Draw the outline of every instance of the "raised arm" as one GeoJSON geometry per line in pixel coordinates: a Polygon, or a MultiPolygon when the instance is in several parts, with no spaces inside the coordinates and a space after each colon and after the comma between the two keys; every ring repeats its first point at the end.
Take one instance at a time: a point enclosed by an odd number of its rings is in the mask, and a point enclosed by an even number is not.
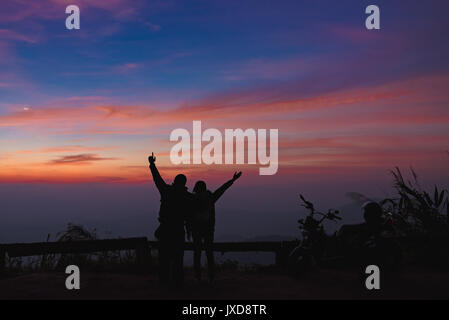
{"type": "Polygon", "coordinates": [[[238,172],[235,172],[233,178],[225,183],[212,194],[213,201],[216,202],[224,193],[233,183],[235,181],[242,175],[242,172],[236,173],[238,172]]]}
{"type": "Polygon", "coordinates": [[[150,163],[149,167],[151,171],[153,177],[154,183],[155,181],[156,186],[161,194],[164,192],[167,186],[160,174],[155,164],[156,158],[152,152],[152,155],[148,157],[149,163],[150,163]]]}

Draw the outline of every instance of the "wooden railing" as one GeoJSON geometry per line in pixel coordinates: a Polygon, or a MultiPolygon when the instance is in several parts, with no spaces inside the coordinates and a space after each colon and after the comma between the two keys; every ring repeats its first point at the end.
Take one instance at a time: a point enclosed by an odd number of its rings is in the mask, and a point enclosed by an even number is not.
{"type": "MultiPolygon", "coordinates": [[[[76,254],[97,252],[125,250],[135,250],[137,264],[144,266],[148,265],[151,260],[151,250],[158,248],[158,241],[148,241],[146,237],[138,238],[113,239],[99,240],[89,240],[66,242],[50,242],[26,243],[0,244],[0,271],[5,267],[6,254],[10,257],[17,257],[32,256],[52,254],[76,254]]],[[[275,263],[279,265],[285,264],[288,254],[297,243],[294,241],[281,241],[277,242],[224,242],[214,243],[213,250],[220,253],[233,252],[271,252],[275,253],[275,263]]],[[[190,241],[185,244],[185,250],[193,251],[193,245],[190,241]]]]}
{"type": "MultiPolygon", "coordinates": [[[[214,243],[213,248],[214,252],[226,253],[227,252],[270,252],[275,253],[275,264],[280,265],[285,265],[288,255],[291,251],[299,243],[296,241],[276,241],[274,242],[264,241],[256,242],[220,242],[214,243]]],[[[187,242],[185,245],[185,250],[193,251],[193,243],[187,242]]],[[[149,241],[150,248],[157,248],[159,242],[153,241],[149,241]]]]}
{"type": "Polygon", "coordinates": [[[129,250],[135,250],[136,254],[136,263],[142,266],[146,265],[151,260],[147,237],[141,237],[139,238],[114,239],[98,240],[86,240],[78,241],[56,242],[21,243],[4,244],[0,246],[0,270],[4,269],[6,257],[6,253],[10,258],[54,254],[77,254],[108,251],[129,250]]]}

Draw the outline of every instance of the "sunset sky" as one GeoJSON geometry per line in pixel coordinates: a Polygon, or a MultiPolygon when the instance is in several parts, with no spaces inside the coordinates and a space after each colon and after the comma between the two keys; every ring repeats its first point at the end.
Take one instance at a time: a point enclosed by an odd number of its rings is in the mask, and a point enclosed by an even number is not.
{"type": "MultiPolygon", "coordinates": [[[[154,151],[162,174],[169,183],[177,172],[187,173],[189,188],[199,178],[208,180],[212,189],[231,177],[234,170],[241,169],[244,175],[229,197],[228,204],[244,193],[250,208],[241,208],[252,212],[262,208],[288,208],[287,212],[295,212],[299,192],[344,204],[344,193],[359,188],[375,197],[392,183],[387,171],[395,166],[415,168],[425,182],[447,185],[449,157],[449,25],[447,1],[246,1],[45,0],[41,1],[8,0],[0,3],[0,199],[4,204],[2,227],[20,224],[12,216],[22,216],[36,205],[22,202],[38,198],[45,209],[45,221],[53,220],[56,211],[67,208],[69,200],[54,199],[56,193],[71,187],[70,196],[85,204],[82,218],[76,209],[69,218],[82,220],[100,210],[90,190],[94,188],[106,198],[109,191],[125,203],[134,196],[134,210],[145,212],[147,205],[157,212],[157,197],[149,176],[146,157],[154,151]],[[204,128],[279,129],[279,170],[275,176],[258,176],[259,165],[208,165],[176,167],[169,162],[168,154],[174,143],[169,141],[170,132],[178,127],[192,130],[192,120],[201,120],[204,128]],[[381,30],[365,30],[366,6],[375,2],[381,9],[381,30]],[[65,6],[77,4],[81,11],[81,30],[65,29],[65,6]],[[145,197],[147,191],[155,202],[136,201],[136,194],[145,197]]],[[[223,209],[238,211],[235,206],[223,204],[223,209]]],[[[105,219],[100,216],[96,226],[101,227],[105,219]]],[[[274,216],[267,216],[261,220],[268,221],[274,216]]]]}

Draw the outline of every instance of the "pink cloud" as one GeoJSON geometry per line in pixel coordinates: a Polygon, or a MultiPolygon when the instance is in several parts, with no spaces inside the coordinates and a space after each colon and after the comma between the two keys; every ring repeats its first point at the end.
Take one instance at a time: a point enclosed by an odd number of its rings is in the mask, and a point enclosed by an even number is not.
{"type": "Polygon", "coordinates": [[[77,0],[76,3],[70,3],[65,0],[51,0],[38,2],[34,1],[10,0],[3,4],[0,13],[0,20],[4,22],[16,22],[31,18],[48,19],[54,20],[60,18],[61,14],[65,14],[65,8],[70,4],[75,4],[79,6],[81,10],[85,9],[87,10],[92,8],[99,9],[114,13],[118,19],[129,19],[135,16],[138,11],[136,7],[139,3],[133,2],[133,6],[130,5],[130,1],[126,0],[93,1],[87,0],[77,0]]]}
{"type": "Polygon", "coordinates": [[[298,57],[293,57],[280,60],[272,60],[260,58],[256,59],[252,59],[246,62],[230,68],[228,68],[222,72],[224,79],[231,81],[254,80],[284,80],[287,78],[296,78],[309,72],[310,72],[319,60],[318,58],[298,57]]]}
{"type": "Polygon", "coordinates": [[[160,25],[154,24],[150,22],[145,22],[144,24],[151,30],[149,31],[155,32],[160,31],[161,27],[160,25]]]}
{"type": "MultiPolygon", "coordinates": [[[[113,143],[120,147],[114,156],[100,156],[93,152],[101,150],[101,143],[97,149],[79,146],[39,147],[28,155],[34,162],[15,166],[14,159],[2,160],[3,172],[0,176],[0,181],[9,181],[15,174],[22,174],[22,179],[35,179],[47,175],[50,181],[99,181],[99,176],[117,181],[129,182],[143,181],[146,172],[140,171],[140,161],[145,162],[146,150],[150,146],[158,153],[161,167],[168,172],[178,169],[170,166],[167,152],[173,144],[167,140],[171,130],[181,127],[191,130],[192,120],[203,120],[203,127],[228,128],[278,128],[280,132],[280,174],[295,172],[312,172],[321,168],[327,172],[350,172],[350,168],[390,168],[395,165],[418,165],[436,170],[442,166],[441,153],[448,148],[449,135],[441,130],[449,125],[449,113],[446,107],[449,102],[449,75],[423,76],[377,85],[342,89],[312,94],[302,97],[275,99],[265,99],[264,90],[217,95],[212,97],[175,108],[162,108],[155,105],[126,105],[114,104],[110,98],[98,97],[73,97],[50,103],[44,106],[32,106],[28,111],[18,108],[0,116],[0,129],[17,130],[23,135],[34,135],[63,138],[66,133],[72,140],[74,135],[82,135],[99,141],[113,143]],[[63,171],[65,167],[58,164],[82,164],[88,162],[91,166],[79,166],[76,172],[63,171]],[[50,159],[40,154],[69,151],[71,155],[50,159]],[[146,136],[148,140],[136,142],[135,137],[127,139],[126,134],[146,136]],[[19,167],[27,167],[36,166],[35,171],[27,173],[20,173],[19,167]],[[48,162],[58,168],[57,172],[48,172],[48,162]],[[118,166],[111,160],[116,156],[123,160],[118,166]],[[109,136],[109,134],[120,135],[120,142],[109,136]],[[10,161],[8,166],[3,165],[4,161],[10,161]],[[88,171],[92,165],[96,170],[88,171]],[[103,169],[100,175],[96,169],[103,169]]],[[[199,175],[210,167],[192,167],[185,168],[193,175],[199,175]]],[[[247,166],[246,170],[250,171],[258,168],[247,166]]],[[[223,168],[215,168],[218,175],[223,168]]]]}
{"type": "Polygon", "coordinates": [[[119,73],[124,74],[124,73],[128,73],[134,70],[141,68],[141,65],[137,63],[125,63],[114,67],[113,69],[119,73]]]}
{"type": "Polygon", "coordinates": [[[364,24],[359,24],[361,25],[357,27],[342,25],[337,25],[322,25],[323,28],[328,30],[330,36],[334,37],[351,42],[360,44],[361,43],[372,42],[377,41],[381,39],[385,40],[386,35],[376,32],[370,32],[366,30],[364,24]]]}
{"type": "Polygon", "coordinates": [[[34,38],[26,35],[15,32],[11,30],[5,29],[0,29],[0,39],[6,40],[21,41],[29,43],[36,43],[37,41],[38,40],[34,38]]]}
{"type": "Polygon", "coordinates": [[[91,147],[79,145],[73,145],[71,146],[63,146],[44,148],[37,149],[31,150],[22,150],[16,151],[16,153],[21,154],[33,154],[40,153],[44,154],[49,153],[62,153],[75,152],[96,151],[101,151],[110,149],[114,148],[118,148],[116,147],[91,147]]]}
{"type": "Polygon", "coordinates": [[[418,78],[390,83],[384,85],[318,94],[308,97],[282,100],[253,102],[254,96],[248,100],[244,93],[237,95],[213,97],[204,101],[165,111],[155,106],[138,105],[134,106],[103,104],[99,101],[86,101],[83,106],[79,106],[79,101],[61,101],[52,106],[42,107],[33,107],[28,110],[20,110],[0,116],[0,127],[27,126],[30,130],[34,127],[39,128],[63,129],[68,132],[114,132],[129,133],[148,132],[150,128],[156,128],[190,122],[197,119],[209,121],[211,125],[220,126],[232,121],[233,125],[247,123],[248,119],[255,121],[256,116],[259,123],[280,123],[302,125],[306,128],[316,128],[325,124],[331,126],[340,125],[358,127],[364,124],[389,123],[446,123],[448,115],[445,108],[438,108],[442,102],[449,100],[446,89],[449,82],[449,76],[434,76],[436,77],[418,78]],[[332,110],[347,108],[344,114],[332,110]],[[425,103],[430,106],[425,109],[420,105],[425,103]],[[280,118],[289,115],[291,120],[280,118]],[[293,119],[290,115],[296,115],[293,119]]]}

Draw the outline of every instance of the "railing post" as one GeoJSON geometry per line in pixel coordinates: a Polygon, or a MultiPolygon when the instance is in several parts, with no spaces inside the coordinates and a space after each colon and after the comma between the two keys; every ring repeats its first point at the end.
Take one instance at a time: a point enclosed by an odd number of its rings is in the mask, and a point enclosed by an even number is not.
{"type": "Polygon", "coordinates": [[[147,239],[146,238],[141,240],[136,247],[135,251],[136,253],[136,262],[138,266],[139,270],[144,272],[148,270],[151,264],[151,253],[147,239]]]}
{"type": "Polygon", "coordinates": [[[275,262],[276,266],[283,267],[287,266],[288,262],[288,258],[290,253],[290,246],[288,246],[283,240],[280,244],[280,246],[275,252],[275,262]]]}
{"type": "Polygon", "coordinates": [[[279,266],[281,262],[280,251],[281,250],[277,250],[276,252],[275,250],[275,265],[278,266],[279,266]]]}
{"type": "Polygon", "coordinates": [[[286,254],[285,249],[281,248],[282,249],[278,249],[275,253],[275,262],[276,266],[281,267],[285,266],[286,264],[287,256],[287,252],[286,254]]]}
{"type": "Polygon", "coordinates": [[[5,270],[6,258],[6,251],[3,246],[0,246],[0,275],[4,274],[5,270]]]}

